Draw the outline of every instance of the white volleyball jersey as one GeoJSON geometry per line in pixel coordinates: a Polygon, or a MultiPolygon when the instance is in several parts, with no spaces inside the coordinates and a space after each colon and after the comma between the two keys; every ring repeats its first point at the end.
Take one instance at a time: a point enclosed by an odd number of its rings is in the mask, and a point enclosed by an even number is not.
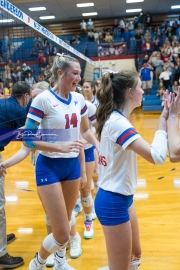
{"type": "Polygon", "coordinates": [[[127,146],[135,140],[141,137],[136,131],[129,121],[118,111],[114,111],[106,122],[103,128],[101,135],[100,145],[99,160],[99,186],[103,189],[109,191],[114,192],[125,195],[130,195],[134,194],[136,189],[137,183],[137,168],[136,153],[131,150],[126,150],[127,146]]]}
{"type": "Polygon", "coordinates": [[[92,101],[91,101],[93,105],[97,108],[99,104],[99,103],[96,96],[95,95],[92,101]]]}
{"type": "MultiPolygon", "coordinates": [[[[49,89],[48,91],[45,91],[37,96],[32,103],[27,117],[36,121],[40,123],[40,130],[46,134],[42,136],[45,141],[58,144],[67,144],[72,141],[79,139],[81,118],[87,114],[87,107],[84,98],[81,94],[74,92],[69,93],[69,97],[68,100],[65,100],[56,95],[53,90],[49,89]]],[[[74,157],[78,156],[78,153],[71,152],[69,153],[61,153],[55,152],[39,151],[42,155],[53,158],[65,158],[74,157]]]]}
{"type": "MultiPolygon", "coordinates": [[[[96,107],[89,101],[85,100],[86,105],[88,110],[88,116],[90,128],[92,130],[94,122],[95,124],[96,122],[96,107]]],[[[85,150],[91,148],[92,146],[92,144],[87,143],[84,148],[85,150]]]]}

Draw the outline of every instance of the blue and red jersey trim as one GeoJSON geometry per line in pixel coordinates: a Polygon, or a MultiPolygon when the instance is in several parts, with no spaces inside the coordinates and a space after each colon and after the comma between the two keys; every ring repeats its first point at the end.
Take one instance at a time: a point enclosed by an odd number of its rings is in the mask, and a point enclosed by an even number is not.
{"type": "Polygon", "coordinates": [[[126,130],[117,138],[116,143],[122,146],[124,146],[122,145],[126,143],[126,141],[127,141],[132,137],[138,134],[134,128],[130,128],[126,130]]]}
{"type": "Polygon", "coordinates": [[[81,114],[84,114],[86,112],[87,108],[86,104],[82,110],[81,109],[81,114]]]}
{"type": "Polygon", "coordinates": [[[89,117],[90,122],[91,121],[94,121],[96,119],[96,115],[95,114],[89,117]]]}
{"type": "Polygon", "coordinates": [[[43,119],[44,116],[44,112],[38,109],[31,106],[28,113],[29,113],[39,118],[43,119]]]}

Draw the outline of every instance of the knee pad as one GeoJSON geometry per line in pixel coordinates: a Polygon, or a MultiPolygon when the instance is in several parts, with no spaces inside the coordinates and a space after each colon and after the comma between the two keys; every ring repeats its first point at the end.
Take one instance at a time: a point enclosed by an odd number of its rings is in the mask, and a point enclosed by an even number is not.
{"type": "Polygon", "coordinates": [[[47,214],[45,212],[45,221],[46,225],[51,226],[50,221],[50,220],[47,214]]]}
{"type": "Polygon", "coordinates": [[[130,265],[129,270],[138,270],[139,265],[140,267],[141,261],[142,260],[138,260],[130,262],[130,265]]]}
{"type": "Polygon", "coordinates": [[[90,190],[92,191],[94,188],[94,183],[92,179],[90,190]]]}
{"type": "Polygon", "coordinates": [[[81,199],[82,205],[85,207],[89,207],[93,205],[93,201],[91,193],[90,192],[89,196],[85,197],[82,196],[81,199]]]}
{"type": "Polygon", "coordinates": [[[66,247],[67,243],[63,244],[57,242],[54,238],[52,233],[50,234],[44,239],[42,244],[44,248],[47,252],[52,253],[56,252],[58,249],[62,249],[66,247]]]}

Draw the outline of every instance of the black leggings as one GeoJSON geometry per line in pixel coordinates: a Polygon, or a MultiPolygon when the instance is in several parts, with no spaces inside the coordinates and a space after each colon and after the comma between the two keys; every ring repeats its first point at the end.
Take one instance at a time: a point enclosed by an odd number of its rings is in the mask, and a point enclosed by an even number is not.
{"type": "Polygon", "coordinates": [[[168,80],[163,80],[163,84],[165,88],[165,89],[169,89],[170,83],[170,79],[168,80]]]}

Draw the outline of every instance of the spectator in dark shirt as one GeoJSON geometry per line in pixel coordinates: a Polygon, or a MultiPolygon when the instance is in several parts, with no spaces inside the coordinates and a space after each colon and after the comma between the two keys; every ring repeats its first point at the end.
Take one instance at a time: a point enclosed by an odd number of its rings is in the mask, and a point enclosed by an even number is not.
{"type": "Polygon", "coordinates": [[[153,44],[153,51],[159,51],[160,53],[160,41],[157,39],[156,39],[153,44]]]}
{"type": "Polygon", "coordinates": [[[151,27],[152,23],[152,17],[149,12],[148,12],[145,17],[145,21],[146,25],[147,28],[151,27]]]}
{"type": "Polygon", "coordinates": [[[130,41],[132,36],[128,28],[125,28],[125,31],[122,35],[123,39],[122,40],[126,42],[127,45],[126,46],[128,51],[130,47],[130,41]]]}
{"type": "Polygon", "coordinates": [[[140,53],[141,52],[141,48],[142,42],[143,34],[141,30],[137,30],[136,35],[135,33],[136,47],[136,54],[140,53]]]}
{"type": "MultiPolygon", "coordinates": [[[[0,131],[2,136],[4,130],[7,129],[14,130],[21,127],[25,125],[26,117],[26,112],[25,107],[29,101],[30,97],[30,87],[27,83],[23,82],[18,82],[14,84],[12,91],[12,95],[7,99],[0,99],[0,131]]],[[[6,268],[14,268],[19,266],[24,263],[23,258],[19,257],[13,257],[8,254],[6,250],[7,240],[9,240],[9,236],[11,237],[12,241],[16,238],[14,234],[6,235],[6,220],[4,207],[5,205],[5,201],[4,184],[5,182],[4,175],[0,177],[0,265],[2,265],[6,268]]],[[[2,163],[2,151],[4,151],[5,146],[9,144],[12,139],[12,133],[9,137],[6,130],[6,139],[1,137],[0,144],[0,163],[2,163]]]]}

